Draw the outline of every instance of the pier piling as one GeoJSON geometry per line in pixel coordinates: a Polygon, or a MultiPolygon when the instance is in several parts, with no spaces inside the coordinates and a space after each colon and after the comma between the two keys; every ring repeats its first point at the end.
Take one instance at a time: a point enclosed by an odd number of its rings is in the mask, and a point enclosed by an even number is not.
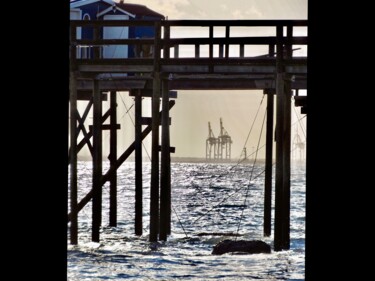
{"type": "Polygon", "coordinates": [[[99,81],[96,79],[94,79],[93,98],[94,105],[93,120],[93,147],[94,151],[93,160],[93,188],[92,211],[92,242],[100,242],[100,229],[102,217],[102,186],[101,182],[102,172],[102,124],[101,120],[102,114],[102,107],[101,94],[99,86],[99,81]]]}
{"type": "Polygon", "coordinates": [[[135,234],[139,236],[143,233],[143,195],[142,172],[142,122],[141,124],[142,116],[142,97],[141,90],[137,89],[139,90],[134,90],[135,94],[135,234]]]}
{"type": "MultiPolygon", "coordinates": [[[[111,112],[110,117],[110,153],[109,155],[110,167],[113,167],[115,165],[117,158],[117,105],[116,98],[117,94],[116,91],[110,91],[110,108],[111,112]]],[[[110,178],[110,205],[109,222],[109,226],[116,227],[117,225],[117,168],[113,173],[110,178]]]]}
{"type": "Polygon", "coordinates": [[[265,173],[265,178],[264,201],[264,236],[269,237],[271,234],[271,221],[272,199],[272,170],[273,138],[273,121],[274,113],[273,115],[274,107],[274,90],[270,89],[263,91],[267,96],[267,113],[266,136],[266,140],[265,173]]]}
{"type": "Polygon", "coordinates": [[[78,210],[77,195],[78,191],[77,184],[77,97],[76,82],[76,78],[73,71],[71,71],[70,76],[70,155],[70,208],[71,212],[70,237],[70,244],[74,245],[78,244],[78,210]]]}
{"type": "Polygon", "coordinates": [[[161,161],[161,168],[160,191],[160,227],[159,240],[167,241],[167,235],[170,234],[170,230],[171,202],[171,178],[170,171],[171,173],[170,164],[170,142],[169,119],[169,97],[168,82],[165,80],[163,80],[162,85],[162,118],[161,122],[162,126],[161,161]]]}

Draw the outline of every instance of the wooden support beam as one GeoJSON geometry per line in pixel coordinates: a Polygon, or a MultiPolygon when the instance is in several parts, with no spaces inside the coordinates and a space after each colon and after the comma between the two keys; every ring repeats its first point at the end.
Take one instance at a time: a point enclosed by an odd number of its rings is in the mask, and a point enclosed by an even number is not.
{"type": "Polygon", "coordinates": [[[195,58],[199,58],[200,56],[200,45],[199,44],[195,44],[195,58]]]}
{"type": "Polygon", "coordinates": [[[169,43],[170,37],[170,26],[167,24],[165,24],[164,27],[164,36],[163,36],[165,44],[163,46],[163,57],[168,59],[169,57],[170,59],[170,41],[169,43]]]}
{"type": "MultiPolygon", "coordinates": [[[[82,116],[81,118],[79,115],[76,117],[80,119],[79,122],[83,124],[86,120],[90,110],[93,104],[92,90],[91,93],[91,98],[90,98],[88,103],[82,116]]],[[[77,135],[78,135],[81,129],[79,126],[77,129],[77,135]]],[[[78,113],[78,109],[77,112],[78,113]]]]}
{"type": "MultiPolygon", "coordinates": [[[[291,139],[291,98],[292,96],[290,75],[284,75],[284,95],[285,97],[283,101],[284,112],[283,139],[283,205],[283,239],[282,246],[283,250],[289,250],[290,248],[290,183],[291,139]]],[[[292,55],[292,45],[287,43],[284,47],[285,49],[286,59],[291,59],[292,55]]],[[[291,42],[293,35],[293,25],[287,25],[287,42],[291,42]]]]}
{"type": "MultiPolygon", "coordinates": [[[[113,124],[115,125],[109,124],[102,124],[101,126],[101,130],[110,130],[114,129],[117,130],[121,129],[121,124],[113,124]]],[[[89,130],[92,131],[93,129],[93,125],[89,125],[89,130]]]]}
{"type": "Polygon", "coordinates": [[[303,107],[307,105],[307,96],[294,96],[294,99],[295,103],[294,103],[296,107],[301,107],[299,106],[303,107]]]}
{"type": "MultiPolygon", "coordinates": [[[[152,97],[153,90],[151,89],[143,89],[139,91],[141,92],[140,93],[141,97],[152,97]]],[[[177,91],[171,91],[173,90],[169,91],[169,98],[176,99],[177,99],[177,91]]],[[[135,96],[136,91],[130,91],[129,94],[129,96],[135,96]]]]}
{"type": "Polygon", "coordinates": [[[159,228],[159,153],[158,149],[159,143],[159,131],[160,117],[159,115],[160,99],[161,82],[160,75],[160,66],[159,62],[160,56],[160,34],[161,24],[159,20],[155,24],[154,64],[153,71],[154,69],[153,76],[153,86],[152,109],[152,138],[151,165],[151,172],[150,195],[150,227],[149,242],[155,242],[158,240],[159,228]]]}
{"type": "Polygon", "coordinates": [[[219,58],[223,58],[224,56],[224,44],[219,44],[219,53],[218,54],[219,58]]]}
{"type": "MultiPolygon", "coordinates": [[[[132,154],[135,149],[135,142],[133,142],[128,148],[118,159],[115,165],[109,169],[105,175],[101,178],[101,183],[103,186],[105,182],[108,181],[113,172],[118,169],[127,158],[132,154]]],[[[93,197],[93,190],[90,190],[78,204],[78,213],[93,197]]],[[[142,133],[141,140],[143,140],[152,130],[152,126],[150,125],[145,128],[142,133]]],[[[171,100],[170,102],[169,100],[169,109],[170,109],[175,105],[175,101],[171,100]]],[[[68,214],[68,223],[71,219],[71,214],[68,214]]],[[[159,118],[161,118],[161,111],[159,114],[159,118]]]]}
{"type": "Polygon", "coordinates": [[[135,235],[141,236],[143,232],[143,195],[142,172],[142,124],[141,120],[142,116],[142,99],[141,90],[136,90],[129,92],[135,95],[135,156],[135,235]]]}
{"type": "MultiPolygon", "coordinates": [[[[146,82],[145,80],[130,80],[130,77],[125,77],[127,78],[121,79],[103,80],[99,81],[100,88],[103,92],[102,97],[102,101],[106,101],[108,100],[107,96],[106,91],[124,91],[132,89],[144,89],[146,82]]],[[[81,79],[77,81],[78,97],[79,100],[87,100],[92,96],[92,92],[93,84],[92,79],[81,79]]]]}
{"type": "MultiPolygon", "coordinates": [[[[90,138],[91,138],[93,134],[92,130],[89,130],[87,137],[85,137],[81,140],[77,146],[77,153],[83,148],[85,144],[90,142],[90,138]]],[[[103,124],[110,115],[110,108],[102,117],[103,118],[101,120],[103,124]]],[[[69,160],[70,158],[70,154],[69,154],[68,158],[69,156],[69,160]]]]}
{"type": "MultiPolygon", "coordinates": [[[[80,118],[79,113],[77,108],[77,119],[79,123],[78,128],[78,129],[82,131],[84,139],[85,140],[90,152],[91,156],[93,156],[93,145],[92,147],[90,140],[89,142],[88,132],[86,130],[83,119],[84,118],[80,118]]],[[[77,135],[78,137],[78,134],[77,135]]]]}
{"type": "MultiPolygon", "coordinates": [[[[152,119],[153,121],[152,117],[141,117],[141,124],[144,125],[148,125],[152,124],[152,119]]],[[[171,125],[171,119],[169,116],[169,125],[171,125]]],[[[159,120],[160,122],[159,126],[162,125],[162,122],[163,121],[159,120]]]]}
{"type": "Polygon", "coordinates": [[[246,55],[243,54],[245,54],[244,49],[244,44],[240,44],[240,52],[239,50],[240,54],[240,58],[242,58],[246,55]]]}
{"type": "Polygon", "coordinates": [[[230,27],[231,26],[227,25],[225,27],[225,36],[226,40],[225,49],[225,58],[229,58],[229,43],[228,43],[230,39],[230,27]]]}
{"type": "Polygon", "coordinates": [[[70,208],[71,212],[70,237],[70,244],[74,245],[78,245],[78,207],[77,200],[78,196],[77,173],[77,134],[77,101],[76,80],[73,70],[70,73],[70,162],[70,208]]]}
{"type": "Polygon", "coordinates": [[[165,241],[167,240],[167,236],[170,232],[171,201],[171,187],[170,150],[170,121],[168,103],[169,103],[168,82],[169,81],[163,80],[162,85],[162,120],[161,153],[161,164],[160,187],[160,227],[159,240],[165,241]]]}
{"type": "Polygon", "coordinates": [[[275,212],[274,235],[274,251],[281,251],[283,248],[283,228],[282,230],[283,211],[283,153],[284,109],[284,90],[283,67],[283,47],[282,43],[283,31],[283,26],[277,26],[277,36],[278,40],[277,49],[277,62],[276,69],[277,67],[276,80],[276,96],[277,100],[276,109],[276,169],[275,192],[275,212]]]}
{"type": "MultiPolygon", "coordinates": [[[[117,94],[116,91],[110,91],[110,108],[111,112],[110,119],[110,153],[109,155],[110,167],[112,167],[116,164],[117,158],[117,129],[120,129],[120,124],[117,124],[117,103],[116,99],[117,94]]],[[[116,227],[117,225],[117,171],[116,169],[112,175],[111,174],[110,181],[110,195],[109,216],[109,226],[116,227]]]]}
{"type": "Polygon", "coordinates": [[[212,59],[213,57],[213,45],[212,40],[213,42],[214,33],[213,26],[209,26],[209,37],[210,41],[209,48],[209,58],[212,59]]]}
{"type": "MultiPolygon", "coordinates": [[[[175,147],[169,147],[168,151],[171,153],[175,153],[175,149],[176,151],[175,147]]],[[[158,149],[160,153],[162,151],[162,147],[163,146],[159,145],[159,149],[158,149]]]]}
{"type": "Polygon", "coordinates": [[[100,64],[95,65],[83,64],[78,65],[78,70],[82,72],[86,72],[117,73],[124,73],[145,72],[152,72],[153,68],[152,69],[152,65],[135,65],[130,64],[116,65],[110,63],[106,65],[100,64]]]}
{"type": "Polygon", "coordinates": [[[174,58],[179,58],[179,45],[174,45],[174,58]]]}
{"type": "MultiPolygon", "coordinates": [[[[87,117],[93,103],[92,97],[91,99],[87,105],[87,106],[81,118],[78,113],[78,109],[77,108],[77,113],[78,115],[76,116],[77,120],[81,120],[79,122],[83,124],[87,117]]],[[[83,138],[78,146],[77,146],[76,150],[77,156],[82,147],[87,143],[90,149],[91,145],[91,144],[89,141],[90,136],[90,132],[88,132],[86,136],[84,133],[84,138],[83,138]]],[[[81,130],[81,128],[79,125],[76,129],[76,138],[77,138],[81,130]]],[[[69,149],[68,159],[68,163],[70,163],[71,151],[71,146],[69,149]]],[[[92,154],[91,149],[90,151],[92,156],[92,154]]]]}
{"type": "Polygon", "coordinates": [[[93,191],[92,214],[92,242],[100,242],[100,229],[102,217],[102,187],[101,183],[102,171],[102,132],[101,128],[102,122],[101,123],[102,111],[102,104],[100,96],[100,90],[98,80],[94,79],[93,100],[94,104],[93,121],[94,126],[93,129],[93,146],[94,150],[93,161],[93,191]]]}
{"type": "Polygon", "coordinates": [[[269,237],[271,234],[271,228],[272,222],[271,224],[272,198],[272,171],[273,133],[273,121],[274,113],[273,115],[274,107],[274,91],[268,90],[269,91],[264,90],[265,94],[267,94],[267,113],[266,136],[266,144],[265,167],[265,176],[264,199],[264,221],[263,228],[264,236],[269,237]]]}
{"type": "MultiPolygon", "coordinates": [[[[88,86],[85,86],[89,89],[82,89],[82,86],[83,82],[79,80],[77,82],[77,100],[84,101],[89,101],[91,100],[93,95],[92,92],[92,88],[93,86],[91,81],[91,83],[87,83],[91,88],[88,88],[88,86]]],[[[101,96],[102,101],[107,101],[108,99],[107,94],[106,92],[102,92],[102,98],[101,96]]]]}

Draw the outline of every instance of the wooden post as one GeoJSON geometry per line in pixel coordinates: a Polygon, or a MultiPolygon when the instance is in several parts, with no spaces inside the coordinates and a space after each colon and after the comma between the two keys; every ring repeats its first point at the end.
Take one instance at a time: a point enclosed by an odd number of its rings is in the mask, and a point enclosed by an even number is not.
{"type": "Polygon", "coordinates": [[[163,80],[162,85],[162,121],[161,158],[161,172],[160,195],[160,227],[159,240],[167,241],[167,234],[170,233],[171,199],[171,194],[170,155],[170,142],[169,119],[169,98],[168,81],[163,80]]]}
{"type": "Polygon", "coordinates": [[[72,70],[70,73],[70,207],[71,211],[70,238],[70,242],[73,246],[78,244],[78,211],[77,194],[78,190],[77,181],[77,121],[77,99],[76,78],[72,70]]]}
{"type": "Polygon", "coordinates": [[[244,49],[244,44],[240,44],[240,58],[243,58],[244,56],[244,52],[245,54],[244,49]]]}
{"type": "MultiPolygon", "coordinates": [[[[282,248],[286,250],[290,249],[290,171],[291,137],[291,77],[284,75],[284,101],[283,108],[284,106],[283,144],[283,208],[283,241],[282,248]]],[[[288,43],[285,47],[285,52],[287,60],[292,57],[292,46],[288,43]]],[[[292,38],[293,30],[291,25],[287,25],[287,34],[288,42],[290,42],[292,38]]]]}
{"type": "Polygon", "coordinates": [[[276,171],[275,194],[275,213],[274,246],[274,251],[281,251],[283,243],[283,196],[283,144],[284,106],[284,92],[283,69],[282,61],[283,59],[283,46],[282,42],[283,32],[283,26],[278,24],[277,29],[277,53],[276,66],[277,70],[276,77],[276,94],[277,98],[276,119],[276,171]]]}
{"type": "Polygon", "coordinates": [[[271,220],[272,198],[272,162],[273,140],[273,120],[274,114],[273,116],[274,104],[274,91],[270,89],[264,91],[267,95],[267,116],[266,135],[266,139],[265,172],[265,178],[264,201],[264,236],[269,237],[271,234],[271,220]]]}
{"type": "Polygon", "coordinates": [[[93,120],[93,146],[94,150],[93,165],[93,189],[92,212],[92,242],[100,242],[100,231],[102,212],[102,187],[101,183],[102,169],[102,135],[101,124],[102,108],[101,95],[99,87],[99,81],[96,79],[94,79],[93,96],[94,105],[93,120]]]}
{"type": "Polygon", "coordinates": [[[284,110],[284,114],[283,151],[283,228],[283,239],[282,248],[286,250],[290,249],[290,164],[291,142],[291,96],[290,83],[285,82],[286,86],[285,87],[284,110]],[[289,86],[286,85],[289,84],[289,86]]]}
{"type": "Polygon", "coordinates": [[[170,37],[170,26],[167,21],[166,21],[164,25],[164,37],[165,43],[163,47],[164,53],[163,51],[164,57],[164,58],[169,59],[170,57],[170,41],[169,43],[170,37]]]}
{"type": "MultiPolygon", "coordinates": [[[[210,60],[212,60],[214,56],[214,41],[213,43],[214,37],[214,27],[211,25],[210,24],[209,31],[210,40],[210,44],[208,48],[208,49],[210,60]]],[[[208,67],[208,70],[211,74],[214,70],[214,67],[211,61],[208,67]]]]}
{"type": "Polygon", "coordinates": [[[199,58],[200,56],[200,45],[199,44],[195,44],[195,58],[199,58]]]}
{"type": "Polygon", "coordinates": [[[213,26],[209,26],[209,36],[210,40],[209,49],[209,58],[212,59],[213,57],[213,26]]]}
{"type": "MultiPolygon", "coordinates": [[[[77,173],[77,137],[78,133],[77,128],[77,89],[76,85],[77,81],[74,72],[76,68],[76,47],[70,44],[70,57],[71,61],[69,66],[70,68],[70,79],[69,83],[70,91],[69,95],[70,103],[70,150],[69,154],[70,170],[70,212],[71,216],[70,233],[70,243],[74,245],[78,244],[78,196],[77,173]]],[[[77,29],[74,24],[70,30],[70,42],[72,43],[76,41],[77,37],[77,29]]]]}
{"type": "MultiPolygon", "coordinates": [[[[226,42],[230,41],[229,40],[230,36],[230,27],[228,24],[225,28],[225,32],[226,42]]],[[[227,43],[225,45],[225,58],[229,58],[229,44],[227,43]]]]}
{"type": "MultiPolygon", "coordinates": [[[[110,91],[110,107],[111,111],[110,120],[110,153],[109,157],[110,163],[110,167],[112,167],[116,164],[117,160],[117,114],[116,91],[110,91]]],[[[113,227],[117,227],[117,170],[111,175],[110,184],[110,200],[109,225],[113,227]]]]}
{"type": "Polygon", "coordinates": [[[153,88],[152,105],[152,140],[151,165],[150,210],[150,229],[149,242],[155,242],[158,240],[159,224],[159,131],[160,117],[159,119],[160,93],[161,84],[160,75],[160,67],[159,63],[160,55],[160,20],[155,23],[155,44],[154,48],[155,52],[154,57],[153,88]]]}
{"type": "Polygon", "coordinates": [[[142,221],[143,215],[143,194],[142,187],[143,189],[142,180],[142,125],[141,121],[142,115],[142,99],[141,90],[135,90],[135,151],[135,234],[140,236],[143,232],[143,219],[142,221]]]}
{"type": "Polygon", "coordinates": [[[219,44],[219,55],[218,53],[219,58],[223,58],[224,56],[224,45],[223,44],[219,44]]]}
{"type": "Polygon", "coordinates": [[[270,44],[269,47],[269,55],[270,57],[274,57],[275,53],[274,45],[270,44]]]}

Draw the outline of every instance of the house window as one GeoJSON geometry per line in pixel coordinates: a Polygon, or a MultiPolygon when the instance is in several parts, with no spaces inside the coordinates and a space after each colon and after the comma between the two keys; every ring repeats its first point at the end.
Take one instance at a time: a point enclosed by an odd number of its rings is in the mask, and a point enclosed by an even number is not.
{"type": "MultiPolygon", "coordinates": [[[[90,58],[91,48],[90,46],[86,45],[82,45],[80,46],[81,50],[81,58],[86,59],[90,58]]],[[[83,16],[83,20],[88,21],[91,19],[89,14],[87,13],[86,12],[83,16]]],[[[90,32],[87,27],[85,28],[84,26],[83,31],[85,38],[87,38],[87,32],[90,32]]]]}
{"type": "Polygon", "coordinates": [[[85,13],[87,14],[84,14],[83,19],[84,20],[90,20],[91,19],[89,14],[85,13]]]}

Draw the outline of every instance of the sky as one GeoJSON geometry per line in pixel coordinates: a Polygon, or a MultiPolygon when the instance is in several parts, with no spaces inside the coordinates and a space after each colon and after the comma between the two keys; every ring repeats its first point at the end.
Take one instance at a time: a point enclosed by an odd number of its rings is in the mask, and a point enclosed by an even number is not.
{"type": "MultiPolygon", "coordinates": [[[[216,138],[220,133],[220,118],[222,118],[224,127],[233,140],[231,159],[239,159],[245,146],[249,155],[260,143],[261,147],[265,142],[265,131],[261,132],[262,124],[266,106],[266,97],[263,101],[262,91],[246,90],[248,91],[179,91],[175,106],[169,111],[173,122],[170,128],[171,138],[171,145],[177,149],[171,157],[205,157],[206,145],[206,140],[208,136],[208,121],[210,123],[216,138]]],[[[175,0],[124,0],[128,3],[142,4],[155,11],[168,17],[169,20],[178,19],[307,19],[307,0],[175,0]]],[[[134,129],[132,124],[134,120],[134,101],[125,93],[120,93],[118,100],[118,118],[122,128],[119,134],[119,156],[129,144],[134,141],[134,129]]],[[[301,108],[292,108],[292,134],[298,133],[304,139],[306,118],[299,114],[301,108]],[[302,118],[302,123],[297,123],[298,118],[302,118]]],[[[143,116],[150,116],[151,108],[151,102],[145,99],[143,103],[143,116]]],[[[144,156],[151,153],[150,145],[151,137],[149,136],[144,142],[145,151],[144,156]]],[[[264,158],[264,149],[259,152],[259,158],[264,158]]],[[[108,134],[105,132],[103,137],[104,141],[109,140],[108,134]]],[[[306,55],[306,50],[299,50],[300,54],[306,55]]],[[[104,102],[104,111],[106,106],[104,102]]]]}
{"type": "Polygon", "coordinates": [[[307,0],[125,0],[125,2],[145,5],[150,8],[168,17],[168,19],[253,19],[307,19],[307,0]]]}

